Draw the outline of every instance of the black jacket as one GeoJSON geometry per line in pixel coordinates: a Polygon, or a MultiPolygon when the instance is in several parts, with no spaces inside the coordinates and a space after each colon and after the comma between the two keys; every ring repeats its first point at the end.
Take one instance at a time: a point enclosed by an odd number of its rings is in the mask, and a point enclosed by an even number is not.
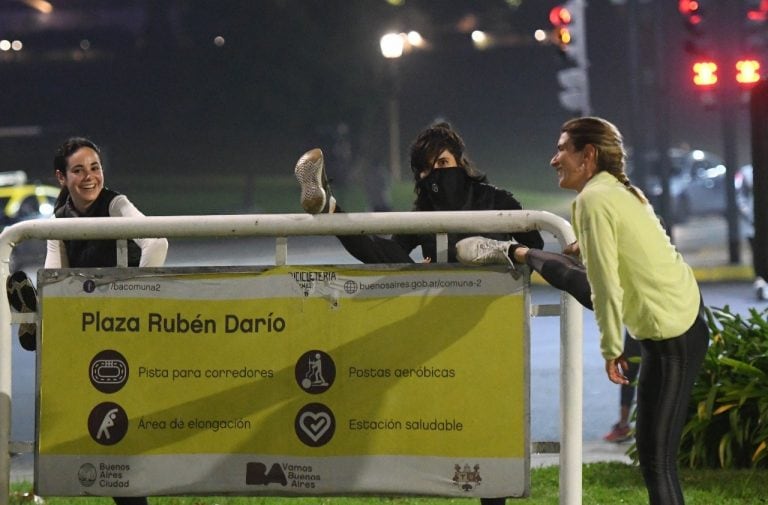
{"type": "MultiPolygon", "coordinates": [[[[418,235],[395,235],[390,238],[373,235],[354,235],[338,237],[345,248],[349,253],[363,263],[402,263],[413,262],[409,252],[421,245],[423,256],[436,260],[436,234],[420,234],[418,235]]],[[[467,211],[480,210],[521,210],[522,206],[510,192],[482,182],[472,181],[468,187],[469,194],[461,210],[467,211]]],[[[539,249],[543,248],[543,240],[538,231],[509,234],[482,234],[483,236],[499,240],[509,240],[513,238],[518,242],[532,248],[539,249]]],[[[448,234],[448,262],[457,262],[455,244],[461,239],[479,234],[448,234]]],[[[438,208],[416,210],[442,210],[438,208]]]]}

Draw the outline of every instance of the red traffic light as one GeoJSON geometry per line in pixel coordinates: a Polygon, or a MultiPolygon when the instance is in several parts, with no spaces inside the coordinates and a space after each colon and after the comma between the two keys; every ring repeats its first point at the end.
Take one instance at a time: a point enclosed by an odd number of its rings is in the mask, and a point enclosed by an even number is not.
{"type": "Polygon", "coordinates": [[[702,20],[699,1],[695,0],[679,0],[678,4],[678,8],[679,12],[687,18],[687,22],[693,25],[698,25],[702,20]]]}
{"type": "Polygon", "coordinates": [[[760,74],[760,62],[752,59],[738,60],[735,65],[736,71],[736,81],[743,86],[749,86],[753,85],[759,81],[761,77],[760,74]]]}
{"type": "Polygon", "coordinates": [[[563,5],[559,5],[552,8],[549,14],[549,19],[552,25],[556,27],[561,27],[570,24],[572,21],[572,15],[569,9],[563,5]]]}
{"type": "Polygon", "coordinates": [[[717,64],[712,61],[698,61],[692,65],[693,75],[693,82],[698,87],[705,88],[714,86],[718,82],[717,71],[717,64]]]}
{"type": "Polygon", "coordinates": [[[684,15],[698,14],[700,6],[698,0],[679,0],[678,5],[679,12],[684,15]]]}
{"type": "Polygon", "coordinates": [[[761,0],[759,4],[756,8],[747,10],[747,19],[752,22],[761,23],[765,22],[768,18],[768,0],[761,0]]]}

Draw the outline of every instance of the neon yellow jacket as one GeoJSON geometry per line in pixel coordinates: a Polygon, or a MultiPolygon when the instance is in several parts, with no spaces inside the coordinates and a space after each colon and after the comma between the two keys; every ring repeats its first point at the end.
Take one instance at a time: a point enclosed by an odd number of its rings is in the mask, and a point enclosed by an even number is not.
{"type": "Polygon", "coordinates": [[[601,353],[606,360],[616,358],[623,353],[623,324],[636,339],[663,340],[681,335],[691,326],[698,312],[700,301],[700,292],[692,271],[672,244],[650,205],[643,203],[612,175],[606,172],[599,172],[589,180],[572,204],[574,230],[577,237],[591,287],[594,310],[601,335],[601,353]]]}

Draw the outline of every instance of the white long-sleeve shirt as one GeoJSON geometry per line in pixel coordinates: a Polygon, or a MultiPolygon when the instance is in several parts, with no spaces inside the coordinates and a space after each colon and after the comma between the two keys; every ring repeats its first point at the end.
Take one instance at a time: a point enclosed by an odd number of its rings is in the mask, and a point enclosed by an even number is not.
{"type": "MultiPolygon", "coordinates": [[[[166,258],[168,247],[168,241],[164,238],[151,238],[149,239],[134,239],[134,241],[141,249],[140,267],[156,267],[163,266],[166,258]]],[[[65,268],[69,267],[65,246],[61,240],[48,240],[47,245],[47,251],[44,268],[65,268]]],[[[143,217],[144,215],[130,202],[126,196],[121,194],[116,196],[109,204],[109,217],[143,217]]]]}

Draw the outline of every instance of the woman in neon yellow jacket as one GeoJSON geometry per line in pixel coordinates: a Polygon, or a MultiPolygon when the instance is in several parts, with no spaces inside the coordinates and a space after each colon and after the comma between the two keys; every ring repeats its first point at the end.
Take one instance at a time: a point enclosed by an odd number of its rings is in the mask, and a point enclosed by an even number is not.
{"type": "Polygon", "coordinates": [[[642,192],[631,184],[624,170],[626,155],[621,134],[613,124],[601,118],[585,117],[568,121],[563,126],[551,164],[556,170],[560,187],[579,192],[572,206],[573,224],[577,240],[561,254],[531,249],[513,242],[503,242],[483,237],[469,237],[457,243],[457,258],[464,264],[527,264],[552,285],[569,293],[587,308],[594,310],[601,335],[601,349],[608,377],[614,383],[627,385],[628,362],[624,353],[623,326],[639,341],[642,358],[637,395],[636,441],[640,463],[652,505],[684,504],[676,466],[681,433],[686,420],[691,390],[701,367],[709,340],[709,331],[703,316],[703,302],[692,271],[671,243],[659,220],[642,192]],[[573,255],[582,257],[580,263],[573,255]]]}
{"type": "Polygon", "coordinates": [[[686,420],[690,394],[704,358],[709,340],[709,331],[703,316],[703,302],[692,271],[672,244],[643,193],[631,184],[624,171],[626,155],[621,134],[613,124],[601,118],[584,117],[567,121],[563,126],[551,164],[557,172],[560,187],[579,192],[572,206],[572,220],[582,260],[586,267],[607,375],[613,383],[626,384],[627,363],[623,353],[623,326],[639,341],[642,349],[642,363],[638,387],[636,437],[640,465],[652,505],[685,503],[677,474],[677,457],[682,430],[686,420]]]}

